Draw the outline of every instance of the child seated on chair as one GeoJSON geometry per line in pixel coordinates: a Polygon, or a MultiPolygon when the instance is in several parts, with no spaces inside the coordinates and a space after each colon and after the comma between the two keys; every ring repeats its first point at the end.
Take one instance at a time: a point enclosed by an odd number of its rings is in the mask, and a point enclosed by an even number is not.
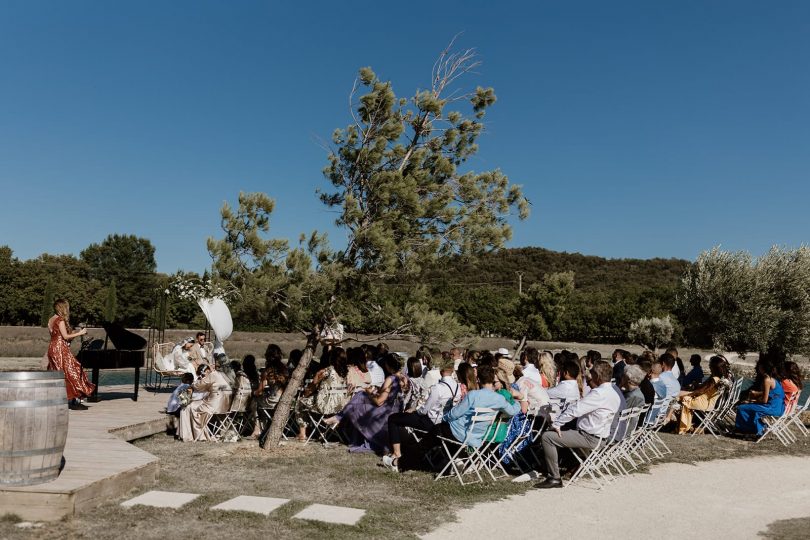
{"type": "Polygon", "coordinates": [[[191,400],[192,389],[191,386],[194,381],[194,377],[189,373],[184,373],[181,378],[181,384],[176,387],[169,399],[166,408],[166,413],[172,416],[171,421],[172,426],[176,431],[176,419],[179,418],[181,409],[188,405],[191,400]]]}

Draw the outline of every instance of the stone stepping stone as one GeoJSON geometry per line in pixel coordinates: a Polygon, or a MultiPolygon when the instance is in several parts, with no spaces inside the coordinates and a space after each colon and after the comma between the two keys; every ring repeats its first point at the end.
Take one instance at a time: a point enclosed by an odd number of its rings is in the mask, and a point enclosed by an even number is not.
{"type": "Polygon", "coordinates": [[[365,514],[366,510],[344,507],[318,504],[314,504],[309,506],[292,517],[299,519],[320,521],[328,523],[351,525],[356,525],[365,514]]]}
{"type": "Polygon", "coordinates": [[[212,510],[241,511],[251,512],[261,514],[268,516],[272,512],[278,508],[289,502],[289,499],[265,497],[253,496],[238,496],[234,498],[217,505],[211,508],[212,510]]]}
{"type": "Polygon", "coordinates": [[[163,508],[170,508],[177,509],[199,497],[199,494],[177,492],[155,491],[149,491],[141,495],[121,503],[121,506],[128,507],[139,505],[163,508]]]}

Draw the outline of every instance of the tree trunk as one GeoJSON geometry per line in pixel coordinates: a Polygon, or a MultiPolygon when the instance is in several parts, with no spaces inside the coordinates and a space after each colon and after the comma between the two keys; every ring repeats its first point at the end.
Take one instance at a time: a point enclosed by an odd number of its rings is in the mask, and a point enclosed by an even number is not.
{"type": "Polygon", "coordinates": [[[289,420],[292,405],[305,377],[306,373],[311,362],[318,344],[318,331],[312,331],[307,338],[307,343],[302,356],[298,364],[294,370],[282,395],[275,409],[272,419],[270,429],[263,444],[263,448],[273,448],[278,447],[282,437],[283,432],[289,420]]]}

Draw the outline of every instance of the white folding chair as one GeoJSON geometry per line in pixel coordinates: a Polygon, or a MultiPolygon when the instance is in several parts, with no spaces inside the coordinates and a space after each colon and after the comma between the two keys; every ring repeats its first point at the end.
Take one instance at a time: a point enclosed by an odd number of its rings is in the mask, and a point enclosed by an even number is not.
{"type": "MultiPolygon", "coordinates": [[[[344,443],[346,442],[339,428],[334,428],[328,425],[325,420],[333,416],[332,414],[326,415],[321,414],[311,411],[304,411],[309,421],[308,423],[312,428],[309,435],[307,436],[306,443],[311,442],[314,438],[325,444],[331,443],[330,437],[338,438],[337,442],[344,443]]],[[[329,395],[343,397],[348,397],[348,387],[346,385],[333,387],[326,391],[329,395]]]]}
{"type": "Polygon", "coordinates": [[[796,426],[802,435],[806,437],[810,435],[810,431],[804,424],[802,417],[807,411],[810,404],[810,395],[808,397],[803,405],[795,407],[791,413],[786,423],[786,429],[790,430],[791,426],[796,426]]]}
{"type": "Polygon", "coordinates": [[[235,431],[238,439],[241,435],[236,423],[237,418],[244,415],[246,411],[252,395],[250,381],[245,377],[239,377],[239,385],[232,399],[230,408],[228,412],[220,415],[215,415],[209,423],[210,429],[210,435],[217,441],[222,441],[226,434],[231,430],[235,431]]]}
{"type": "Polygon", "coordinates": [[[486,431],[495,423],[498,413],[490,408],[475,408],[466,436],[464,441],[438,436],[442,448],[447,458],[448,462],[440,472],[436,475],[435,480],[447,477],[455,476],[462,485],[466,485],[483,481],[477,465],[478,449],[469,444],[473,432],[482,430],[486,431]],[[465,483],[463,475],[473,473],[478,478],[465,483]]]}
{"type": "Polygon", "coordinates": [[[795,436],[786,426],[791,414],[796,407],[799,395],[799,392],[793,392],[786,395],[787,404],[785,408],[785,412],[780,416],[772,416],[768,415],[763,417],[762,420],[766,427],[762,434],[756,441],[757,444],[771,434],[777,438],[785,447],[797,440],[795,436]]]}
{"type": "MultiPolygon", "coordinates": [[[[698,424],[689,436],[694,436],[699,433],[704,433],[706,430],[718,440],[720,428],[715,422],[727,411],[730,406],[733,406],[734,386],[738,384],[736,381],[733,385],[719,390],[720,394],[715,401],[714,406],[710,409],[706,410],[692,409],[693,417],[698,420],[698,424]]],[[[739,385],[743,379],[739,379],[739,385]]]]}

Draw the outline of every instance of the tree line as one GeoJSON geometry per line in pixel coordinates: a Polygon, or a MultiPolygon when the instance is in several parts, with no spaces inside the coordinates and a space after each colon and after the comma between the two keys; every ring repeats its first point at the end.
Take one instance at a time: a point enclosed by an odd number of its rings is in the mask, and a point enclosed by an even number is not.
{"type": "MultiPolygon", "coordinates": [[[[691,263],[677,259],[612,259],[559,252],[538,248],[514,248],[483,254],[475,260],[452,256],[440,259],[409,282],[379,281],[374,285],[380,305],[394,305],[403,297],[412,296],[416,287],[426,288],[423,297],[431,310],[455,313],[461,323],[474,329],[475,334],[511,337],[527,335],[531,338],[595,342],[626,342],[630,324],[640,317],[674,315],[678,284],[691,263]],[[522,282],[523,295],[518,292],[519,278],[522,282]]],[[[53,298],[65,297],[71,300],[74,321],[96,324],[112,319],[129,327],[147,327],[152,324],[156,299],[175,276],[156,272],[155,250],[150,240],[129,235],[110,235],[102,242],[88,246],[79,256],[43,254],[31,260],[18,260],[8,246],[0,246],[0,325],[40,325],[50,316],[53,298]]],[[[293,323],[249,298],[239,297],[231,305],[237,329],[260,331],[293,331],[293,323]]],[[[205,323],[194,303],[172,299],[168,305],[167,324],[171,327],[199,326],[205,323]]],[[[383,313],[363,313],[346,319],[350,330],[363,333],[385,332],[391,328],[383,313]]]]}

